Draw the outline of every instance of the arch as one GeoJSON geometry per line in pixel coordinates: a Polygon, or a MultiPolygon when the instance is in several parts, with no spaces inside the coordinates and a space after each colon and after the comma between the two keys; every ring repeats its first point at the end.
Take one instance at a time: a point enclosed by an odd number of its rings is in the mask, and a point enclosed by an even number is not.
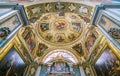
{"type": "Polygon", "coordinates": [[[77,58],[70,52],[67,50],[59,49],[55,49],[57,50],[54,50],[50,52],[43,58],[42,63],[46,63],[52,60],[53,60],[57,59],[55,60],[61,59],[65,59],[66,61],[66,59],[70,61],[75,64],[79,63],[78,62],[77,58]]]}

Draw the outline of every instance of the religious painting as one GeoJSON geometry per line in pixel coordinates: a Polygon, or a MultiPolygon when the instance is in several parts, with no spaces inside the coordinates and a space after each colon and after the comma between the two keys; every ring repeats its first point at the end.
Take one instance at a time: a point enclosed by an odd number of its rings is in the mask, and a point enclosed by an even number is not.
{"type": "Polygon", "coordinates": [[[90,52],[90,51],[93,46],[95,42],[96,38],[95,34],[93,32],[89,32],[88,35],[87,39],[85,43],[85,45],[88,51],[90,52]]]}
{"type": "Polygon", "coordinates": [[[104,50],[104,51],[95,63],[94,66],[95,71],[97,75],[98,76],[120,76],[120,60],[113,52],[109,47],[106,47],[104,50]]]}
{"type": "Polygon", "coordinates": [[[82,44],[80,43],[76,45],[72,47],[72,48],[80,54],[84,53],[83,52],[82,44]]]}
{"type": "Polygon", "coordinates": [[[81,23],[79,22],[72,22],[72,27],[74,31],[79,32],[81,29],[81,23]]]}
{"type": "Polygon", "coordinates": [[[40,29],[43,33],[44,32],[48,30],[49,30],[49,23],[40,23],[40,29]]]}
{"type": "Polygon", "coordinates": [[[56,42],[64,42],[65,40],[65,35],[60,33],[61,34],[56,34],[55,36],[56,42]]]}
{"type": "Polygon", "coordinates": [[[30,52],[33,52],[33,50],[35,47],[35,38],[33,33],[31,29],[30,31],[30,28],[26,28],[23,34],[22,33],[22,37],[23,37],[26,44],[30,50],[30,52]]]}
{"type": "Polygon", "coordinates": [[[26,64],[19,54],[17,52],[15,48],[13,46],[10,50],[0,62],[0,76],[23,76],[24,73],[26,68],[26,64]]]}
{"type": "Polygon", "coordinates": [[[61,20],[57,21],[54,23],[54,25],[56,30],[64,30],[65,29],[67,24],[66,23],[65,21],[61,20]]]}
{"type": "Polygon", "coordinates": [[[39,43],[38,48],[38,50],[36,52],[38,56],[41,56],[46,49],[48,48],[45,44],[39,43]]]}
{"type": "Polygon", "coordinates": [[[5,44],[5,41],[6,43],[8,39],[9,39],[12,34],[13,36],[13,30],[14,32],[18,30],[15,29],[20,28],[21,24],[22,25],[19,18],[17,14],[16,14],[14,15],[13,15],[8,18],[7,17],[0,21],[0,47],[5,44]]]}
{"type": "Polygon", "coordinates": [[[62,71],[66,70],[64,68],[64,62],[56,62],[55,66],[55,70],[59,72],[62,71]]]}
{"type": "MultiPolygon", "coordinates": [[[[110,19],[110,18],[108,18],[107,16],[103,15],[101,17],[98,23],[99,26],[101,26],[108,34],[118,42],[120,43],[120,27],[119,24],[115,23],[115,21],[112,21],[116,19],[112,18],[113,20],[110,19]]],[[[117,21],[117,20],[116,20],[117,21]]]]}

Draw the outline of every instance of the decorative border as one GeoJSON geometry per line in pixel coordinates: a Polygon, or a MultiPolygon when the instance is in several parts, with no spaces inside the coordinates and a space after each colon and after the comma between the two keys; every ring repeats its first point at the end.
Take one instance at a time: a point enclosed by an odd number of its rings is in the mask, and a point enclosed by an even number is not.
{"type": "Polygon", "coordinates": [[[25,7],[25,11],[26,9],[28,19],[29,19],[40,16],[45,13],[56,12],[61,12],[62,9],[63,11],[64,12],[69,12],[73,13],[73,12],[78,14],[79,15],[84,18],[90,17],[93,7],[88,5],[78,3],[70,2],[46,2],[42,3],[31,5],[25,7]],[[54,7],[57,6],[58,10],[54,7]],[[58,6],[56,5],[61,4],[58,6]],[[32,10],[33,8],[34,12],[32,10]],[[85,7],[85,11],[84,9],[85,7]]]}
{"type": "Polygon", "coordinates": [[[95,24],[96,24],[96,25],[105,35],[116,47],[120,49],[120,41],[119,43],[116,39],[115,41],[115,37],[114,39],[109,33],[108,35],[107,29],[106,31],[107,27],[106,29],[103,27],[99,24],[100,21],[103,16],[107,18],[107,19],[111,21],[117,25],[117,27],[120,27],[119,21],[120,23],[120,18],[114,15],[109,12],[105,11],[101,11],[99,14],[99,15],[95,24]]]}

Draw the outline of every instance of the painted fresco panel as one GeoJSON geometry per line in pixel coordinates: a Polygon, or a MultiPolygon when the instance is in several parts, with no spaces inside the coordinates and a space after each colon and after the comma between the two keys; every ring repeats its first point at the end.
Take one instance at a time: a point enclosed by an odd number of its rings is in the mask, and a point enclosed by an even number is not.
{"type": "Polygon", "coordinates": [[[39,43],[38,50],[37,51],[37,55],[40,56],[42,55],[44,51],[48,48],[45,44],[39,43]]]}
{"type": "Polygon", "coordinates": [[[74,31],[79,32],[80,31],[82,26],[81,23],[77,22],[79,23],[75,22],[72,22],[72,26],[74,31]]]}
{"type": "Polygon", "coordinates": [[[120,76],[120,60],[112,51],[109,47],[106,47],[104,51],[97,61],[96,62],[94,66],[96,74],[98,75],[96,76],[120,76]]]}
{"type": "Polygon", "coordinates": [[[35,39],[32,31],[28,30],[31,28],[27,28],[29,29],[26,29],[22,35],[22,37],[23,37],[25,42],[30,50],[30,52],[33,52],[33,50],[35,47],[35,39]]]}
{"type": "Polygon", "coordinates": [[[49,30],[49,23],[41,23],[40,26],[41,31],[44,32],[48,30],[49,30]]]}
{"type": "Polygon", "coordinates": [[[16,14],[12,16],[11,16],[8,18],[4,19],[0,21],[0,47],[4,44],[5,44],[8,39],[10,38],[13,33],[21,24],[20,20],[19,19],[17,14],[16,14]]]}
{"type": "Polygon", "coordinates": [[[65,42],[65,34],[64,33],[60,33],[55,35],[56,42],[65,42]]]}
{"type": "Polygon", "coordinates": [[[72,47],[72,48],[80,54],[84,53],[83,52],[82,44],[80,43],[76,45],[72,47]]]}
{"type": "Polygon", "coordinates": [[[85,43],[85,45],[88,51],[90,52],[90,50],[93,46],[96,40],[96,37],[94,33],[90,32],[89,34],[88,32],[88,35],[87,39],[85,43]]]}
{"type": "MultiPolygon", "coordinates": [[[[114,22],[110,19],[107,17],[106,16],[102,15],[98,23],[98,25],[102,27],[104,29],[105,29],[106,32],[113,38],[118,42],[120,43],[120,25],[118,25],[118,24],[114,22]]],[[[115,19],[114,18],[114,20],[115,20],[115,19]]]]}
{"type": "Polygon", "coordinates": [[[0,62],[0,76],[23,76],[24,70],[25,72],[26,64],[25,63],[18,53],[17,53],[15,48],[14,47],[10,49],[10,50],[6,55],[0,62]]]}

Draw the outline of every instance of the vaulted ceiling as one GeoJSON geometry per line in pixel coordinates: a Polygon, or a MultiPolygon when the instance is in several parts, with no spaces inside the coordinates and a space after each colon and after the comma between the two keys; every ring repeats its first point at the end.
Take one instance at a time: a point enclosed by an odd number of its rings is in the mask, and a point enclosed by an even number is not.
{"type": "MultiPolygon", "coordinates": [[[[90,21],[92,17],[95,6],[95,4],[93,5],[87,3],[73,2],[59,2],[52,1],[54,2],[41,2],[25,4],[25,7],[26,13],[30,22],[30,26],[25,27],[25,29],[21,29],[20,34],[22,30],[23,32],[23,34],[31,29],[31,35],[33,34],[32,40],[36,43],[35,47],[29,49],[34,50],[36,51],[34,52],[31,51],[35,59],[35,61],[40,62],[44,61],[44,57],[51,52],[58,49],[61,50],[66,50],[66,52],[69,52],[73,54],[77,60],[77,63],[81,63],[85,61],[88,51],[89,49],[90,51],[90,47],[93,46],[95,39],[96,39],[94,35],[92,33],[89,28],[90,26],[90,21]],[[89,48],[89,45],[84,41],[90,41],[86,38],[91,38],[91,36],[95,38],[90,39],[93,43],[89,43],[91,44],[89,48]],[[25,32],[24,30],[27,28],[27,29],[25,32]],[[85,47],[88,46],[88,48],[85,47]]],[[[29,42],[25,42],[28,44],[29,44],[29,42]]],[[[56,52],[58,52],[57,50],[56,52]]],[[[53,55],[52,53],[51,55],[53,55]]],[[[64,58],[63,56],[62,58],[64,58]]]]}

